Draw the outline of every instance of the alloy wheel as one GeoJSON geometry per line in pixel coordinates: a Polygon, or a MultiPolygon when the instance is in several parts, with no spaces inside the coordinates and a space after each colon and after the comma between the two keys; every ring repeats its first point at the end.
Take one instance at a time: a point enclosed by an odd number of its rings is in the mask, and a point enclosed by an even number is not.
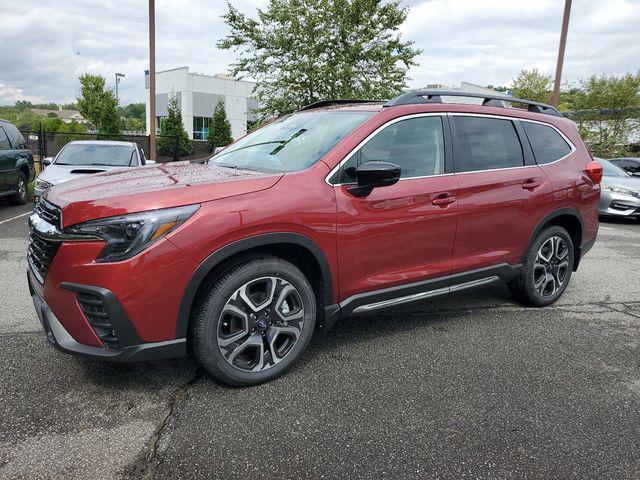
{"type": "Polygon", "coordinates": [[[27,190],[27,186],[25,181],[23,177],[21,175],[18,181],[18,193],[20,197],[20,198],[24,199],[26,198],[27,190]]]}
{"type": "Polygon", "coordinates": [[[304,323],[304,306],[299,292],[292,284],[282,278],[269,276],[251,280],[236,290],[227,301],[219,317],[216,336],[219,349],[226,361],[235,368],[245,371],[260,371],[268,369],[276,365],[290,353],[300,337],[304,323]]]}
{"type": "Polygon", "coordinates": [[[569,267],[569,249],[565,240],[558,236],[552,236],[542,244],[537,253],[533,271],[534,286],[538,293],[543,297],[550,297],[556,294],[564,285],[568,277],[569,267]]]}

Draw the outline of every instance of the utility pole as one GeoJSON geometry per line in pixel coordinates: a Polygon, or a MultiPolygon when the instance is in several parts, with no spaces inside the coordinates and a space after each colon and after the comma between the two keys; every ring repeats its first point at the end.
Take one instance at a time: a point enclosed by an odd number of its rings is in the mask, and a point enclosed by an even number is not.
{"type": "Polygon", "coordinates": [[[115,73],[115,95],[117,103],[118,101],[118,87],[120,79],[125,77],[125,74],[121,73],[115,73]]]}
{"type": "Polygon", "coordinates": [[[565,51],[566,41],[569,21],[571,8],[572,0],[565,0],[565,4],[564,9],[560,41],[556,69],[554,87],[551,102],[552,106],[557,106],[559,101],[560,88],[565,51]]]}
{"type": "Polygon", "coordinates": [[[150,65],[149,72],[150,76],[149,80],[150,94],[150,116],[149,123],[150,139],[149,156],[151,160],[156,160],[156,120],[155,89],[155,82],[156,78],[155,73],[155,0],[149,0],[149,36],[150,58],[150,65]]]}

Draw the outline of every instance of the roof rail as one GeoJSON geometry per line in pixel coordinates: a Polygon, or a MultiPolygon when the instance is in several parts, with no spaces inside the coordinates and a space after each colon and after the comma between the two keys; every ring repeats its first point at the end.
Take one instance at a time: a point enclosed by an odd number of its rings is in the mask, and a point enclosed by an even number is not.
{"type": "Polygon", "coordinates": [[[526,105],[529,112],[540,113],[563,117],[562,113],[556,108],[550,105],[500,94],[489,94],[459,91],[435,90],[418,90],[405,93],[385,103],[385,107],[389,107],[401,105],[432,103],[443,103],[441,97],[464,97],[479,98],[483,99],[482,105],[486,106],[505,107],[504,102],[518,103],[526,105]]]}
{"type": "Polygon", "coordinates": [[[300,108],[297,112],[303,111],[321,108],[334,105],[351,104],[377,103],[385,103],[382,101],[371,100],[357,99],[335,99],[331,100],[326,100],[318,101],[300,108]]]}

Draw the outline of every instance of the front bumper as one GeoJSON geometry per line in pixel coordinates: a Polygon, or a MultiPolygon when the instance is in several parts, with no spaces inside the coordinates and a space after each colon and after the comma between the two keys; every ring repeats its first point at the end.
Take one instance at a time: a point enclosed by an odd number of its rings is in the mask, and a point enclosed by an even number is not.
{"type": "Polygon", "coordinates": [[[636,217],[640,218],[640,198],[630,195],[617,193],[602,189],[601,194],[599,208],[599,214],[601,215],[623,217],[636,217]]]}
{"type": "MultiPolygon", "coordinates": [[[[119,348],[104,348],[83,344],[76,341],[64,327],[43,299],[40,286],[29,269],[27,273],[29,288],[36,312],[43,327],[50,343],[63,352],[103,360],[118,362],[146,361],[180,357],[186,354],[186,338],[165,341],[130,345],[119,348]]],[[[95,287],[72,285],[72,290],[81,292],[83,288],[91,289],[95,287]]],[[[127,318],[120,318],[121,328],[126,328],[127,318]]]]}

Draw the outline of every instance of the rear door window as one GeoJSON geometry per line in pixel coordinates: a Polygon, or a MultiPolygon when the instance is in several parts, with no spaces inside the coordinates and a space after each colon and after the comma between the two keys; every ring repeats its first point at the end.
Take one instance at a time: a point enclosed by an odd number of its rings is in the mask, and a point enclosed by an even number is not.
{"type": "Polygon", "coordinates": [[[524,165],[524,160],[522,147],[514,125],[511,120],[482,117],[455,115],[453,119],[457,138],[454,163],[456,173],[506,168],[520,167],[524,165]]]}
{"type": "Polygon", "coordinates": [[[571,153],[572,148],[554,128],[537,123],[522,121],[522,125],[533,150],[534,156],[538,164],[544,164],[553,162],[571,153]]]}
{"type": "Polygon", "coordinates": [[[14,149],[22,149],[26,148],[26,142],[23,136],[15,126],[11,124],[6,124],[4,128],[7,134],[14,149]]]}
{"type": "Polygon", "coordinates": [[[0,127],[0,150],[7,150],[11,148],[11,146],[8,138],[7,135],[4,130],[3,127],[0,127]]]}

